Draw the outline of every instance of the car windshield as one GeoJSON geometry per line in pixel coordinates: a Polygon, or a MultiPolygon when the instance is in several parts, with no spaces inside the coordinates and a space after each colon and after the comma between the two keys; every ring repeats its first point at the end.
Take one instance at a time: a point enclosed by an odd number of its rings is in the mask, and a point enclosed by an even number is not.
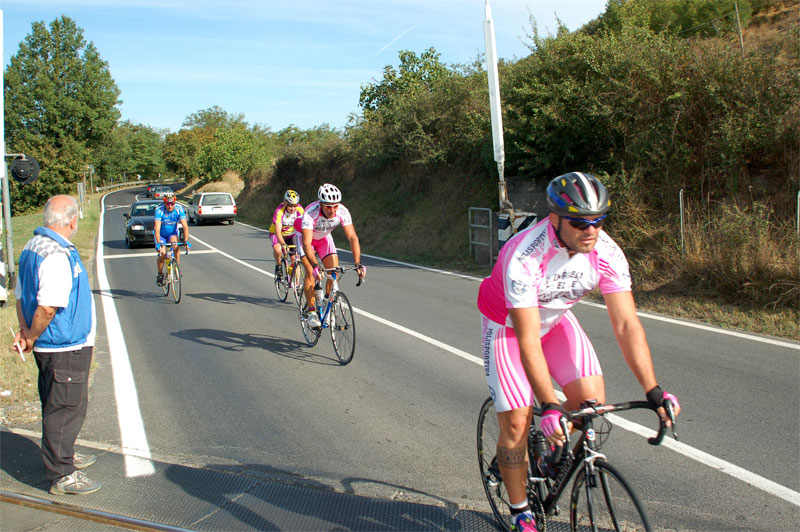
{"type": "Polygon", "coordinates": [[[221,205],[233,205],[232,197],[226,194],[214,194],[212,195],[206,195],[203,199],[202,204],[206,206],[221,205]]]}
{"type": "Polygon", "coordinates": [[[149,204],[135,205],[133,209],[132,216],[154,216],[155,210],[158,204],[152,203],[149,204]]]}

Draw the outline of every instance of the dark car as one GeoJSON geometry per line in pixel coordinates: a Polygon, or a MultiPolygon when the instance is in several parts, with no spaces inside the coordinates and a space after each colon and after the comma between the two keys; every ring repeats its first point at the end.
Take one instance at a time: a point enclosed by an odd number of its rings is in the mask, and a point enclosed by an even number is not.
{"type": "MultiPolygon", "coordinates": [[[[129,248],[140,245],[154,244],[154,219],[155,211],[158,206],[163,205],[163,201],[157,200],[143,200],[133,204],[128,212],[123,214],[123,218],[125,222],[125,243],[129,248]]],[[[183,227],[180,225],[179,230],[180,234],[179,239],[183,241],[183,227]]]]}

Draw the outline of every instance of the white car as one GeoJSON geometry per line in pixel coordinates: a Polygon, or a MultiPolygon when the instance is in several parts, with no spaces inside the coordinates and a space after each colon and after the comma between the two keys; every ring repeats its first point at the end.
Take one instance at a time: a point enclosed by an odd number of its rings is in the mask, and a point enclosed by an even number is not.
{"type": "Polygon", "coordinates": [[[205,192],[195,194],[187,204],[186,209],[188,221],[198,225],[205,221],[226,221],[233,226],[237,213],[237,207],[234,198],[230,193],[218,192],[205,192]]]}

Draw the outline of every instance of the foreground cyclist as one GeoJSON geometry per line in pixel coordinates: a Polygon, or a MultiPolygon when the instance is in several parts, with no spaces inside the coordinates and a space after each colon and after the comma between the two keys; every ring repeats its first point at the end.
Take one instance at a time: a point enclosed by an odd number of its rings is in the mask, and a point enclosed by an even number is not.
{"type": "Polygon", "coordinates": [[[295,219],[302,216],[305,210],[299,205],[300,197],[296,191],[290,189],[285,192],[283,199],[283,203],[279,204],[274,213],[272,219],[272,223],[269,228],[269,233],[272,244],[274,259],[276,263],[275,268],[275,277],[282,277],[284,274],[281,267],[281,259],[286,251],[289,243],[294,244],[294,237],[296,230],[294,225],[295,219]]]}
{"type": "MultiPolygon", "coordinates": [[[[176,199],[174,194],[165,194],[163,198],[163,205],[158,207],[155,212],[155,222],[154,227],[155,247],[158,252],[157,261],[157,275],[156,284],[161,287],[163,283],[163,268],[166,252],[166,247],[161,245],[168,243],[176,244],[179,240],[179,223],[183,227],[184,241],[188,241],[189,237],[187,218],[185,211],[182,206],[176,204],[176,199]]],[[[179,266],[180,263],[180,253],[174,254],[179,266]]]]}
{"type": "Polygon", "coordinates": [[[482,315],[482,346],[487,382],[496,408],[500,430],[497,447],[497,460],[509,497],[514,523],[511,530],[532,531],[537,529],[526,498],[527,440],[535,395],[544,411],[540,428],[552,445],[562,445],[564,438],[559,419],[588,399],[605,402],[604,379],[594,348],[570,309],[587,293],[599,286],[604,298],[616,338],[626,361],[663,421],[669,422],[662,406],[667,397],[673,402],[676,415],[681,411],[677,399],[658,386],[645,333],[636,313],[627,260],[618,245],[601,229],[611,204],[607,188],[591,174],[572,172],[553,179],[547,187],[548,218],[516,235],[503,246],[492,274],[481,283],[477,305],[482,315]],[[558,402],[550,376],[560,385],[567,398],[564,407],[558,402]]]}
{"type": "MultiPolygon", "coordinates": [[[[298,246],[301,260],[305,269],[304,290],[308,303],[307,312],[308,322],[311,327],[320,327],[321,323],[315,305],[322,302],[315,302],[314,286],[316,281],[321,280],[324,276],[316,260],[316,254],[320,257],[325,268],[329,269],[338,266],[338,254],[330,232],[340,224],[349,243],[358,276],[362,278],[366,275],[366,269],[360,262],[361,255],[359,240],[353,225],[351,214],[347,208],[340,203],[342,196],[340,191],[335,185],[325,183],[318,189],[318,201],[307,206],[303,216],[295,221],[295,227],[301,230],[301,241],[298,246]]],[[[326,292],[331,289],[328,285],[326,292]]]]}

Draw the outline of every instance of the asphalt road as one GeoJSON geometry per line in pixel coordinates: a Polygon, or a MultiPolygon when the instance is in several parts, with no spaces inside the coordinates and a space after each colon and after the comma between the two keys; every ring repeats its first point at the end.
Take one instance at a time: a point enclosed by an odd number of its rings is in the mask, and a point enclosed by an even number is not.
{"type": "MultiPolygon", "coordinates": [[[[478,409],[487,395],[479,354],[478,280],[372,258],[362,260],[368,267],[367,283],[357,289],[352,272],[340,285],[356,310],[357,344],[353,363],[340,367],[327,335],[313,349],[305,345],[293,301],[277,302],[271,274],[274,264],[265,231],[242,224],[191,226],[192,252],[181,258],[185,292],[180,305],[162,296],[155,284],[155,261],[153,248],[125,249],[122,214],[141,190],[112,192],[106,198],[100,247],[109,290],[97,300],[116,309],[135,387],[135,400],[123,399],[112,378],[95,382],[92,403],[82,438],[124,446],[127,429],[138,424],[131,416],[131,402],[137,402],[143,431],[137,445],[153,455],[201,465],[228,465],[308,476],[357,493],[387,495],[408,500],[441,500],[488,510],[477,471],[475,428],[478,409]]],[[[679,420],[680,445],[650,447],[641,435],[617,427],[603,450],[634,484],[656,526],[684,530],[791,530],[800,522],[800,422],[797,397],[800,386],[800,343],[762,337],[724,334],[717,328],[644,317],[660,383],[679,397],[684,411],[679,420]]],[[[609,402],[644,398],[621,357],[602,306],[582,304],[575,311],[599,354],[606,378],[609,402]]],[[[656,420],[644,414],[624,416],[636,425],[653,428],[656,420]]],[[[342,263],[352,262],[349,253],[341,252],[342,263]]]]}

